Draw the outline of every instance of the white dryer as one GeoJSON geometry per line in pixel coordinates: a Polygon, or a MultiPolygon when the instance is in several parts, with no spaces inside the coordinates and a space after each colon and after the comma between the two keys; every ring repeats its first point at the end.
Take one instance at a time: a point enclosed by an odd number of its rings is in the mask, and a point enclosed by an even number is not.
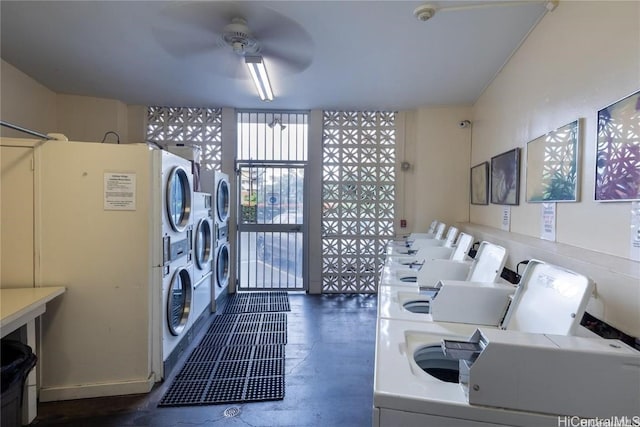
{"type": "Polygon", "coordinates": [[[167,361],[192,325],[194,317],[192,314],[193,302],[193,263],[183,264],[180,260],[170,264],[169,273],[163,280],[162,292],[163,344],[163,362],[167,361]]]}
{"type": "Polygon", "coordinates": [[[194,207],[193,176],[191,172],[191,162],[177,155],[163,151],[162,158],[162,273],[163,280],[162,293],[162,360],[167,366],[167,360],[176,358],[172,353],[183,340],[193,323],[192,311],[194,278],[193,263],[193,243],[194,207]]]}
{"type": "Polygon", "coordinates": [[[229,175],[216,171],[214,179],[215,186],[214,205],[215,235],[216,246],[214,257],[214,287],[213,297],[216,301],[222,296],[226,294],[229,281],[230,266],[229,225],[230,195],[229,175]]]}
{"type": "Polygon", "coordinates": [[[214,199],[215,197],[215,206],[214,204],[215,216],[214,214],[216,225],[218,230],[216,238],[218,240],[228,240],[227,230],[229,218],[230,204],[230,195],[229,176],[224,173],[216,171],[214,176],[215,190],[214,199]]]}
{"type": "MultiPolygon", "coordinates": [[[[229,282],[230,268],[230,247],[228,242],[219,242],[217,247],[214,262],[214,295],[215,301],[217,301],[226,294],[229,282]]],[[[215,310],[214,306],[213,310],[215,310]]]]}
{"type": "Polygon", "coordinates": [[[40,378],[40,401],[64,400],[72,396],[80,398],[148,392],[163,375],[164,363],[178,340],[188,337],[191,284],[191,240],[189,235],[192,224],[192,182],[190,162],[162,150],[150,150],[146,144],[106,144],[64,141],[51,141],[45,144],[34,140],[32,147],[42,161],[35,167],[42,184],[33,195],[44,211],[57,214],[42,216],[39,246],[39,265],[42,281],[46,283],[64,283],[68,291],[56,315],[46,319],[48,333],[42,337],[42,349],[50,356],[40,378]],[[172,287],[185,290],[171,292],[171,299],[184,309],[179,321],[170,328],[167,307],[172,280],[180,268],[186,269],[178,275],[180,282],[172,287]],[[86,360],[86,348],[93,350],[91,363],[86,360]]]}
{"type": "Polygon", "coordinates": [[[203,311],[211,305],[213,276],[212,269],[212,262],[214,249],[214,234],[213,219],[212,198],[211,194],[199,192],[194,192],[194,228],[193,237],[194,259],[194,278],[193,313],[194,319],[201,315],[203,311]]]}
{"type": "Polygon", "coordinates": [[[163,262],[165,266],[173,260],[180,258],[185,254],[191,261],[193,217],[192,207],[193,195],[193,177],[191,173],[191,166],[189,161],[169,152],[162,151],[162,199],[163,213],[162,218],[163,262]]]}
{"type": "Polygon", "coordinates": [[[194,259],[194,279],[196,286],[205,277],[211,275],[212,267],[211,259],[213,254],[214,244],[213,238],[214,236],[212,202],[212,197],[209,193],[194,192],[194,230],[193,237],[194,259]]]}

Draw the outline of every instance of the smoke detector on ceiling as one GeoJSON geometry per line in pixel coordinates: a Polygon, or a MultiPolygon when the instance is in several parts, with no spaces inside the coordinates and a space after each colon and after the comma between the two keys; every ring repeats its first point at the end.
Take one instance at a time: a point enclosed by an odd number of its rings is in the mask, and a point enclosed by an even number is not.
{"type": "Polygon", "coordinates": [[[414,9],[413,13],[416,18],[421,21],[426,21],[432,18],[434,15],[436,11],[435,7],[429,4],[423,4],[414,9]]]}
{"type": "MultiPolygon", "coordinates": [[[[445,11],[458,11],[472,9],[477,9],[523,5],[529,4],[531,2],[519,0],[513,1],[487,2],[479,1],[471,2],[471,4],[466,4],[441,7],[437,7],[432,4],[424,4],[419,6],[414,9],[413,13],[416,18],[421,21],[427,21],[434,17],[436,12],[445,11]]],[[[548,12],[553,11],[558,6],[559,0],[550,0],[545,3],[545,7],[548,12]]]]}

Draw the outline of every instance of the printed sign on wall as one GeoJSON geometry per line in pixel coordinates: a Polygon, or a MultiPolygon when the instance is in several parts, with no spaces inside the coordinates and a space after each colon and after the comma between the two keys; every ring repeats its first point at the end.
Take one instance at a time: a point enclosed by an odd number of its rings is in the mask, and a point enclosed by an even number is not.
{"type": "Polygon", "coordinates": [[[541,222],[540,220],[541,230],[540,237],[545,240],[556,241],[556,203],[542,203],[541,208],[541,222]]]}
{"type": "Polygon", "coordinates": [[[510,231],[510,221],[511,207],[509,206],[503,206],[502,212],[501,229],[506,231],[510,231]]]}
{"type": "Polygon", "coordinates": [[[104,172],[104,210],[123,210],[136,211],[136,173],[104,172]]]}
{"type": "Polygon", "coordinates": [[[631,229],[630,244],[630,258],[636,261],[640,261],[640,202],[631,202],[631,224],[630,231],[631,229]]]}

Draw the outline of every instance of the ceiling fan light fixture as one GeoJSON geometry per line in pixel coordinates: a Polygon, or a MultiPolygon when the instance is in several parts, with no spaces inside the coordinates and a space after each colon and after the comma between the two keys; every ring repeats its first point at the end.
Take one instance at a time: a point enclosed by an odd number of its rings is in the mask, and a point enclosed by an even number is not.
{"type": "Polygon", "coordinates": [[[428,4],[424,4],[419,6],[414,9],[413,13],[416,18],[421,21],[426,21],[430,19],[435,15],[436,11],[435,5],[428,4]]]}
{"type": "Polygon", "coordinates": [[[274,97],[264,61],[262,56],[245,56],[245,62],[256,87],[259,96],[262,101],[272,101],[274,97]]]}

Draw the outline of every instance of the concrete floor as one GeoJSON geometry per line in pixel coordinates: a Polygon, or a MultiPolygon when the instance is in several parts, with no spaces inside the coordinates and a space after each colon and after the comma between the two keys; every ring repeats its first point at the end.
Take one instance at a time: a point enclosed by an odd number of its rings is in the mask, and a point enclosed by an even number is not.
{"type": "MultiPolygon", "coordinates": [[[[295,293],[290,295],[291,311],[288,315],[288,342],[286,346],[285,379],[285,399],[278,401],[202,406],[158,408],[157,404],[162,397],[170,381],[156,385],[149,394],[58,402],[40,403],[38,407],[38,417],[32,425],[37,426],[55,425],[92,427],[107,426],[241,426],[371,426],[377,295],[309,295],[295,293]],[[239,412],[234,416],[225,416],[225,409],[229,412],[239,412]]],[[[173,370],[172,376],[178,372],[182,362],[173,370]]]]}

